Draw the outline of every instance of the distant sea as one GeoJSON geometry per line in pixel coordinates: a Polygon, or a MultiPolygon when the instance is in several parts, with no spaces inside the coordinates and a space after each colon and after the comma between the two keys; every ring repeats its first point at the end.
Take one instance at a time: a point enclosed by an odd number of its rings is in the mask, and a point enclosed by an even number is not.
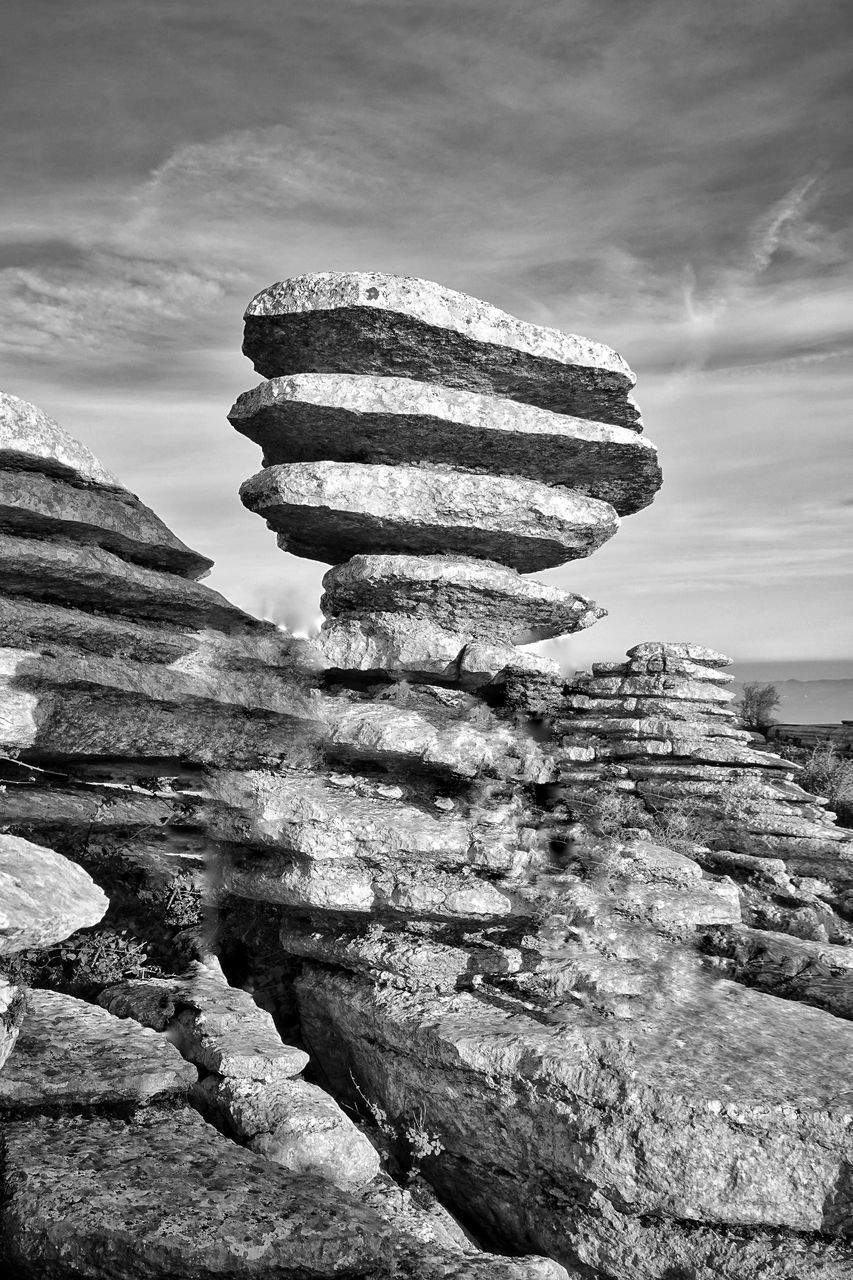
{"type": "Polygon", "coordinates": [[[853,661],[839,659],[820,661],[769,661],[737,662],[728,670],[736,677],[736,682],[756,681],[775,684],[782,700],[774,713],[774,718],[781,723],[837,723],[843,720],[853,720],[853,661]]]}

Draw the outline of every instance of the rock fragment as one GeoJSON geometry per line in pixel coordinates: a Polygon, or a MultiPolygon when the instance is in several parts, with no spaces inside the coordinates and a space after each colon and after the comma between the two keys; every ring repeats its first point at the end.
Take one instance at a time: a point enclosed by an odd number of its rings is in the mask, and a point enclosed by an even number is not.
{"type": "Polygon", "coordinates": [[[3,1221],[8,1259],[28,1277],[61,1280],[72,1274],[98,1280],[212,1280],[302,1280],[306,1277],[388,1277],[393,1228],[373,1211],[327,1181],[303,1174],[298,1176],[224,1139],[194,1111],[164,1112],[153,1109],[128,1124],[112,1118],[40,1118],[7,1124],[3,1221]]]}
{"type": "Polygon", "coordinates": [[[105,469],[89,449],[71,436],[53,419],[36,406],[0,390],[0,467],[12,471],[34,471],[56,476],[109,490],[123,490],[121,483],[105,469]]]}
{"type": "Polygon", "coordinates": [[[66,938],[77,930],[94,925],[101,920],[109,904],[107,897],[83,869],[60,854],[10,834],[0,834],[0,955],[9,955],[25,949],[41,949],[66,938]]]}
{"type": "Polygon", "coordinates": [[[434,626],[493,644],[520,645],[575,632],[591,625],[606,612],[585,597],[530,579],[496,562],[446,555],[358,555],[326,572],[321,607],[328,618],[360,618],[367,614],[398,613],[412,617],[412,625],[434,626]]]}

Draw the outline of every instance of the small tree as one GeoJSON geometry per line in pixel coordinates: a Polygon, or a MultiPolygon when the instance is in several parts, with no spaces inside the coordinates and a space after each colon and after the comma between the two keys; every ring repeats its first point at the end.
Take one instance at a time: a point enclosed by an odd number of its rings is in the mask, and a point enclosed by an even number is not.
{"type": "Polygon", "coordinates": [[[780,696],[774,684],[770,683],[763,685],[756,681],[744,683],[741,698],[734,705],[745,728],[762,733],[776,721],[772,713],[780,701],[780,696]]]}

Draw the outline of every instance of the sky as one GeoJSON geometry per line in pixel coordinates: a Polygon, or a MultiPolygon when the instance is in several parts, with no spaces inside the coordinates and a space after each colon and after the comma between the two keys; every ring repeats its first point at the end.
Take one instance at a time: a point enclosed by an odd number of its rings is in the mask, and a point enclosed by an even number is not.
{"type": "Polygon", "coordinates": [[[549,647],[569,667],[620,658],[626,646],[648,639],[694,640],[753,664],[827,662],[853,676],[851,402],[853,387],[853,150],[850,145],[853,12],[842,0],[325,0],[4,0],[0,61],[2,220],[0,227],[0,387],[40,405],[87,445],[186,541],[217,561],[208,582],[241,606],[301,632],[318,625],[322,565],[282,554],[264,523],[238,503],[238,484],[260,468],[259,449],[232,431],[225,416],[236,395],[261,380],[240,352],[243,310],[256,291],[277,280],[315,270],[377,270],[424,277],[483,298],[527,320],[614,345],[639,376],[635,393],[665,471],[662,493],[594,556],[539,576],[597,599],[610,613],[595,628],[549,647]]]}

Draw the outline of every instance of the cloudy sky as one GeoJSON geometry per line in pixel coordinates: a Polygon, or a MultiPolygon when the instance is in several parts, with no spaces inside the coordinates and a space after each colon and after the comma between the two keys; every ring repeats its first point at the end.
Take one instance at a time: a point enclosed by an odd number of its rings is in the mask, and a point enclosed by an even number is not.
{"type": "Polygon", "coordinates": [[[615,656],[640,639],[691,639],[720,647],[743,661],[851,658],[851,392],[853,388],[853,269],[850,0],[240,0],[5,0],[0,66],[4,216],[0,236],[0,385],[55,415],[188,541],[218,562],[209,582],[243,606],[302,630],[315,624],[322,566],[282,555],[262,522],[239,506],[237,487],[259,467],[258,449],[233,433],[224,417],[236,394],[259,381],[240,351],[243,307],[271,281],[312,270],[375,269],[427,277],[482,297],[530,321],[579,332],[617,347],[638,374],[637,396],[664,466],[665,485],[653,508],[625,520],[620,534],[594,557],[542,576],[595,597],[611,615],[563,649],[569,666],[615,656]]]}

